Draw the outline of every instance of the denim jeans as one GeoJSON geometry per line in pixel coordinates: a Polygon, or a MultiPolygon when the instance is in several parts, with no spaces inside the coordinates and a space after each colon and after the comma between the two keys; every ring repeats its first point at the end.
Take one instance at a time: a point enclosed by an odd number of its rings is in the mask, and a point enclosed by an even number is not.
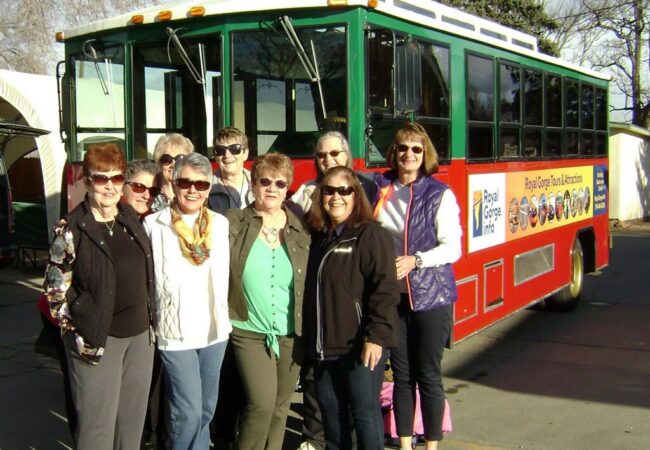
{"type": "Polygon", "coordinates": [[[209,424],[213,416],[218,398],[218,393],[220,370],[226,348],[227,340],[202,348],[189,350],[171,351],[160,351],[165,368],[170,408],[170,415],[172,439],[172,450],[205,450],[209,448],[210,442],[209,424]]]}
{"type": "Polygon", "coordinates": [[[383,420],[380,403],[380,394],[388,352],[385,348],[381,358],[373,372],[363,365],[358,350],[334,360],[318,362],[315,373],[317,393],[324,423],[326,450],[348,450],[352,448],[350,417],[351,412],[356,433],[358,450],[375,450],[384,448],[384,433],[383,420]]]}
{"type": "Polygon", "coordinates": [[[439,441],[443,438],[442,429],[445,396],[442,383],[441,362],[445,345],[448,339],[453,319],[453,309],[452,305],[421,312],[411,312],[403,305],[408,300],[404,298],[400,309],[399,346],[392,351],[391,360],[394,382],[393,401],[397,433],[401,437],[411,436],[413,432],[415,388],[419,388],[425,439],[429,441],[439,441]]]}

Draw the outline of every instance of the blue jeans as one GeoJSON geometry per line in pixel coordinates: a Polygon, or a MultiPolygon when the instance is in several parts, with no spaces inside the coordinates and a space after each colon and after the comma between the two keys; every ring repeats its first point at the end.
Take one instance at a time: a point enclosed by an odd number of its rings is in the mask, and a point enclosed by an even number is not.
{"type": "Polygon", "coordinates": [[[227,340],[199,349],[160,352],[161,358],[165,367],[170,409],[172,450],[205,450],[209,448],[210,440],[209,424],[213,416],[218,398],[218,393],[220,370],[226,348],[227,340]]]}
{"type": "Polygon", "coordinates": [[[352,448],[350,420],[351,411],[356,433],[358,450],[375,450],[384,448],[384,433],[383,420],[380,403],[380,394],[388,351],[384,349],[381,359],[373,371],[363,366],[358,350],[331,361],[322,361],[317,363],[315,374],[317,393],[324,424],[326,450],[348,450],[352,448]]]}

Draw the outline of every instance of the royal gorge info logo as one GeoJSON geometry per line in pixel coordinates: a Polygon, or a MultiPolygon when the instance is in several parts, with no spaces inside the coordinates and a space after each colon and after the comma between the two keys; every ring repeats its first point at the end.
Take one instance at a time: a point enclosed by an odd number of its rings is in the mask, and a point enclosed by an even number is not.
{"type": "Polygon", "coordinates": [[[473,208],[472,233],[473,237],[477,237],[482,236],[483,232],[483,190],[473,191],[473,208]]]}

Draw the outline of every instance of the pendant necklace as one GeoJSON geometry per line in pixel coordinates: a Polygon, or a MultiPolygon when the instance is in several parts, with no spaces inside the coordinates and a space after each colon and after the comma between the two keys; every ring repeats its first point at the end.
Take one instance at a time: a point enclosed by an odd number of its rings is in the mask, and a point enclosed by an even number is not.
{"type": "Polygon", "coordinates": [[[262,232],[264,235],[266,240],[271,244],[275,244],[278,240],[278,231],[280,231],[276,228],[272,228],[265,226],[262,227],[262,232]]]}
{"type": "Polygon", "coordinates": [[[108,222],[101,222],[107,227],[108,231],[110,237],[112,237],[114,233],[113,230],[117,221],[114,219],[111,221],[112,223],[111,227],[110,225],[109,227],[108,222]]]}

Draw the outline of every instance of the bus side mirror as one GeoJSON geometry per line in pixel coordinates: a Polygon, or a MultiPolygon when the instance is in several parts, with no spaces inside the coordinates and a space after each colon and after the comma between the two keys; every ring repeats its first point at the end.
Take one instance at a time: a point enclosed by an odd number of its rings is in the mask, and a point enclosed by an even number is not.
{"type": "Polygon", "coordinates": [[[421,104],[422,91],[420,47],[417,42],[409,39],[401,39],[397,38],[395,48],[395,73],[394,87],[395,91],[394,112],[395,115],[401,114],[406,115],[411,112],[416,111],[420,108],[421,104]]]}

